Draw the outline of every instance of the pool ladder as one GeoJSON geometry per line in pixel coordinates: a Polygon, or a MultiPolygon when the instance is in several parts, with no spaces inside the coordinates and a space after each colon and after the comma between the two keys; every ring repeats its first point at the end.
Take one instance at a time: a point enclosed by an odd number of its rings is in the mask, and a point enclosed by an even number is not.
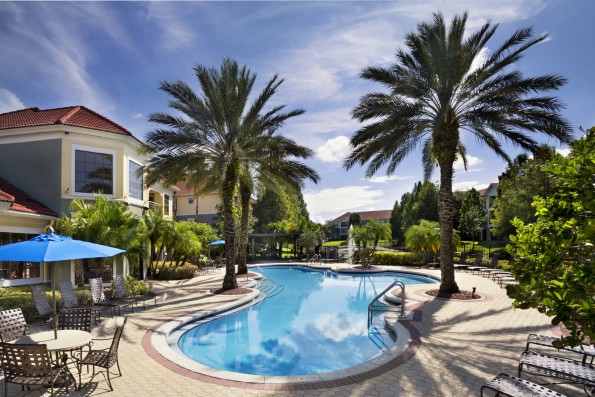
{"type": "Polygon", "coordinates": [[[395,281],[373,299],[368,306],[368,328],[372,325],[374,312],[400,312],[400,318],[404,317],[405,307],[405,284],[401,281],[395,281]],[[388,291],[397,286],[401,288],[401,303],[398,308],[392,305],[387,305],[381,302],[380,300],[388,291]]]}
{"type": "Polygon", "coordinates": [[[285,287],[279,284],[272,279],[260,266],[256,266],[261,272],[265,279],[259,284],[258,289],[263,293],[269,298],[274,296],[283,291],[285,287]]]}

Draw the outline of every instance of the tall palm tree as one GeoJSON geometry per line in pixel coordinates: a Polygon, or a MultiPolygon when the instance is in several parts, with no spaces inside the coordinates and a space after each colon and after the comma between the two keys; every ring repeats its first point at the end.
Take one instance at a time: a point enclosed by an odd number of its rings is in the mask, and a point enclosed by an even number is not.
{"type": "Polygon", "coordinates": [[[184,181],[199,194],[219,190],[222,201],[226,262],[226,273],[223,281],[222,290],[237,288],[234,260],[235,242],[234,200],[245,162],[266,162],[270,144],[283,138],[272,134],[288,119],[305,112],[301,108],[283,113],[284,106],[276,106],[267,111],[262,110],[284,80],[275,75],[249,106],[248,103],[256,77],[246,66],[239,66],[236,61],[224,59],[219,69],[197,65],[194,69],[203,94],[198,96],[186,83],[179,81],[162,83],[160,88],[171,96],[169,107],[182,115],[171,115],[164,113],[151,114],[149,120],[166,127],[148,133],[146,151],[154,153],[149,162],[147,183],[157,182],[161,178],[170,183],[184,181]]]}
{"type": "Polygon", "coordinates": [[[163,211],[161,210],[150,210],[145,213],[144,219],[147,230],[148,239],[150,244],[150,249],[149,266],[148,268],[150,276],[155,272],[155,261],[157,257],[157,247],[158,243],[170,226],[168,221],[163,216],[163,211]]]}
{"type": "Polygon", "coordinates": [[[435,165],[440,167],[440,185],[441,291],[448,292],[459,291],[454,276],[452,243],[454,206],[452,188],[453,164],[458,155],[466,163],[466,150],[461,139],[461,132],[465,130],[508,162],[511,160],[501,145],[503,139],[531,152],[538,150],[538,144],[528,133],[542,133],[565,143],[571,142],[570,126],[559,114],[563,106],[556,98],[543,95],[546,91],[556,90],[566,82],[565,78],[555,74],[526,78],[519,71],[506,69],[519,61],[527,49],[548,39],[546,34],[534,37],[532,28],[518,29],[503,45],[492,52],[482,64],[477,65],[481,52],[498,27],[489,22],[465,38],[467,13],[454,17],[447,29],[442,14],[436,13],[431,23],[419,23],[416,31],[406,35],[406,42],[409,52],[399,49],[396,54],[397,62],[387,67],[368,67],[362,71],[361,78],[385,85],[390,93],[371,93],[364,96],[352,112],[353,117],[361,122],[369,122],[351,137],[353,151],[343,164],[348,169],[355,165],[369,163],[365,176],[370,177],[385,165],[387,174],[392,174],[404,157],[421,145],[425,178],[428,179],[435,165]]]}

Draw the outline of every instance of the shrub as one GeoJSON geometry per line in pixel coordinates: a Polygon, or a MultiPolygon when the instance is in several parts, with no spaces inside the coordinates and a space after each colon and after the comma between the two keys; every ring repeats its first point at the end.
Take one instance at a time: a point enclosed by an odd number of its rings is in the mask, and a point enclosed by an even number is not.
{"type": "Polygon", "coordinates": [[[420,254],[411,252],[402,252],[380,251],[372,253],[371,258],[372,264],[376,265],[395,266],[405,266],[412,265],[416,262],[420,262],[421,258],[420,254]]]}
{"type": "Polygon", "coordinates": [[[156,275],[155,278],[161,280],[173,280],[188,279],[193,277],[199,268],[195,265],[191,264],[185,264],[184,266],[174,267],[165,265],[167,266],[162,267],[156,275]]]}
{"type": "Polygon", "coordinates": [[[146,280],[136,280],[132,275],[126,275],[124,279],[124,283],[127,291],[129,295],[134,296],[140,296],[149,294],[152,288],[152,284],[144,281],[146,280]]]}

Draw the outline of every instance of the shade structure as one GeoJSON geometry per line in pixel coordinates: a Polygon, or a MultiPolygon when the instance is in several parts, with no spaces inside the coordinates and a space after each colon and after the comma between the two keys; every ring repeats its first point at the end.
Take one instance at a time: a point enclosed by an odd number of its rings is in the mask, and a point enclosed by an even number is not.
{"type": "Polygon", "coordinates": [[[223,240],[217,240],[208,244],[209,246],[224,245],[225,243],[225,241],[223,240]]]}
{"type": "MultiPolygon", "coordinates": [[[[43,234],[35,237],[31,240],[0,246],[0,261],[39,262],[48,262],[65,261],[79,259],[111,257],[126,251],[121,249],[79,240],[75,240],[70,237],[55,234],[43,234]]],[[[54,266],[52,266],[52,275],[51,279],[53,304],[54,331],[56,336],[57,323],[56,308],[55,287],[54,266]]]]}

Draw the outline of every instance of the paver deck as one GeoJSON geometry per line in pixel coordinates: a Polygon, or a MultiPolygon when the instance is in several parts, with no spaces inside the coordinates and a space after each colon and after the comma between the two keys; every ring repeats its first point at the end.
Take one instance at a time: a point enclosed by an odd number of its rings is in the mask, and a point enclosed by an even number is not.
{"type": "MultiPolygon", "coordinates": [[[[191,280],[161,282],[154,282],[154,290],[159,294],[158,305],[147,304],[147,310],[139,310],[130,315],[120,345],[120,361],[123,377],[112,377],[114,391],[110,392],[106,382],[100,375],[80,391],[70,393],[71,396],[121,396],[125,397],[174,396],[274,396],[335,397],[455,396],[478,395],[481,386],[496,375],[503,372],[515,375],[519,357],[524,348],[527,335],[531,333],[551,335],[549,319],[535,310],[514,310],[505,292],[495,282],[480,276],[457,272],[456,280],[462,290],[470,290],[475,286],[478,293],[487,298],[476,301],[450,301],[428,297],[426,303],[420,308],[422,320],[409,322],[420,334],[421,345],[414,356],[400,365],[377,376],[346,385],[308,390],[258,390],[239,387],[237,383],[202,381],[184,375],[184,371],[173,371],[152,358],[142,346],[141,342],[149,329],[155,328],[159,324],[192,312],[214,308],[220,303],[235,300],[235,296],[215,296],[204,293],[210,289],[220,287],[223,274],[202,275],[191,280]]],[[[96,337],[111,336],[115,318],[104,320],[92,330],[96,337]]],[[[582,387],[557,385],[551,387],[569,396],[583,396],[582,387]]],[[[20,388],[9,384],[9,397],[25,395],[20,388]]],[[[439,276],[439,270],[415,270],[439,276]]],[[[546,378],[529,378],[538,382],[548,382],[546,378]]],[[[3,389],[3,378],[0,374],[0,393],[3,389]]],[[[83,369],[83,384],[88,378],[83,369]]],[[[61,389],[56,395],[66,395],[61,389]]],[[[421,294],[418,299],[426,299],[421,294]]]]}

